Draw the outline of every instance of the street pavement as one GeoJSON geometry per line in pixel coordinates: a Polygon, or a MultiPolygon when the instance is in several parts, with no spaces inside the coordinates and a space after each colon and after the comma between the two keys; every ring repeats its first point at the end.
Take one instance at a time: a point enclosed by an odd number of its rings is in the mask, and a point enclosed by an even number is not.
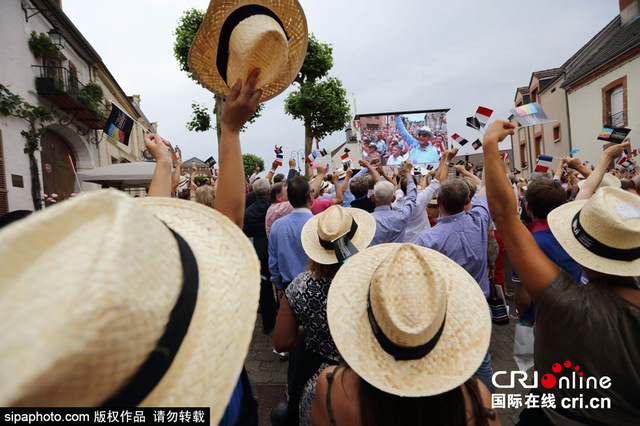
{"type": "MultiPolygon", "coordinates": [[[[273,352],[273,332],[267,335],[262,334],[261,316],[258,314],[252,341],[245,365],[250,378],[256,387],[259,406],[259,424],[266,426],[270,425],[269,415],[272,409],[278,402],[286,399],[287,362],[282,362],[278,356],[273,352]]],[[[492,355],[492,366],[494,371],[513,371],[518,369],[513,357],[513,351],[515,328],[518,321],[515,317],[515,307],[512,301],[508,301],[510,306],[511,318],[508,326],[493,326],[490,346],[489,350],[492,355]]],[[[509,426],[517,423],[519,414],[522,409],[506,408],[498,410],[499,416],[502,424],[509,426]]],[[[508,291],[514,291],[510,278],[511,267],[505,255],[505,279],[508,291]]],[[[528,392],[519,386],[515,388],[499,392],[524,395],[528,392]]]]}

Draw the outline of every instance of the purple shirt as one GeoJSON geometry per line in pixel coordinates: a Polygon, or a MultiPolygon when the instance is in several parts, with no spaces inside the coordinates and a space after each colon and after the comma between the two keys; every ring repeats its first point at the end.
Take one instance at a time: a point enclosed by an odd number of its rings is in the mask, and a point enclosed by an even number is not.
{"type": "Polygon", "coordinates": [[[438,251],[453,260],[465,269],[476,281],[480,286],[487,298],[489,294],[489,282],[487,272],[487,255],[488,231],[491,220],[486,196],[479,196],[475,198],[473,207],[469,212],[464,211],[451,216],[437,218],[437,226],[429,229],[421,237],[418,245],[438,251]]]}
{"type": "Polygon", "coordinates": [[[407,179],[407,195],[403,206],[397,211],[392,210],[390,206],[377,206],[372,214],[376,221],[376,230],[372,241],[370,245],[373,246],[378,244],[399,242],[403,242],[405,234],[405,230],[413,214],[416,203],[417,190],[413,179],[407,179]]]}

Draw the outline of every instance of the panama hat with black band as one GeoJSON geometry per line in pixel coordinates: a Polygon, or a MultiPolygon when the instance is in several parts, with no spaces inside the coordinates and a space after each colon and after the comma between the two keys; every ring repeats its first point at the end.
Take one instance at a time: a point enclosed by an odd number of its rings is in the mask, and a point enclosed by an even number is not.
{"type": "Polygon", "coordinates": [[[4,228],[0,235],[0,406],[210,407],[210,423],[218,425],[240,376],[252,336],[259,297],[259,263],[253,248],[239,228],[223,215],[198,203],[162,197],[133,198],[121,192],[99,190],[65,201],[4,228]]]}
{"type": "Polygon", "coordinates": [[[255,88],[263,90],[260,103],[270,99],[285,91],[298,75],[305,58],[308,40],[308,32],[306,20],[303,10],[297,0],[213,0],[209,5],[207,12],[190,49],[188,59],[189,66],[195,78],[207,89],[225,98],[229,95],[230,89],[239,78],[244,82],[252,70],[257,68],[261,70],[255,88]]]}

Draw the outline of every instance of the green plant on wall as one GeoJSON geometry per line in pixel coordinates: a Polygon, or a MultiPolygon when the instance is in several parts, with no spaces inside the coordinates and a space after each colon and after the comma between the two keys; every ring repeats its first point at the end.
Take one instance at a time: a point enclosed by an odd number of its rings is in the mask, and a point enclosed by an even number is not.
{"type": "Polygon", "coordinates": [[[101,117],[106,118],[106,113],[105,108],[102,102],[104,97],[103,89],[100,85],[94,82],[89,82],[80,90],[79,101],[95,114],[101,117]]]}
{"type": "Polygon", "coordinates": [[[21,131],[21,135],[26,139],[24,151],[29,157],[30,162],[31,184],[31,193],[35,211],[42,208],[40,181],[38,165],[34,153],[40,149],[40,140],[46,131],[45,125],[53,120],[56,115],[54,111],[41,105],[34,106],[25,101],[21,96],[13,94],[6,86],[0,84],[0,114],[24,119],[29,125],[29,130],[25,130],[21,131]]]}
{"type": "Polygon", "coordinates": [[[63,58],[62,54],[58,48],[53,43],[48,35],[44,34],[38,34],[32,30],[28,43],[30,50],[32,51],[36,58],[41,58],[44,60],[48,59],[49,60],[61,61],[63,58]]]}

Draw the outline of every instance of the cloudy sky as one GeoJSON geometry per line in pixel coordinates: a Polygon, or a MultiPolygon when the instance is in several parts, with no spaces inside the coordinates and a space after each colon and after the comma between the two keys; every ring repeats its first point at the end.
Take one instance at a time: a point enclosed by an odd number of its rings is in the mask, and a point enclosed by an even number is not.
{"type": "MultiPolygon", "coordinates": [[[[358,113],[448,108],[449,133],[458,132],[468,139],[475,139],[479,134],[465,125],[465,117],[472,115],[479,105],[495,110],[493,118],[507,118],[512,107],[516,87],[528,85],[532,71],[558,67],[619,13],[617,0],[576,0],[524,2],[509,0],[489,0],[480,2],[465,0],[434,1],[412,0],[383,1],[379,0],[301,0],[310,29],[320,41],[332,43],[334,50],[334,66],[330,74],[341,79],[352,105],[355,96],[358,113]]],[[[182,148],[183,158],[217,156],[216,132],[197,133],[186,130],[193,101],[213,107],[212,94],[196,84],[180,71],[173,55],[174,30],[183,11],[194,7],[205,11],[209,2],[205,0],[63,0],[63,9],[101,56],[104,62],[126,93],[141,95],[143,111],[151,121],[158,121],[160,135],[182,148]]],[[[284,114],[283,102],[291,89],[268,102],[261,118],[241,136],[243,151],[260,155],[268,165],[274,159],[273,144],[284,145],[285,157],[304,146],[303,124],[284,114]]],[[[344,132],[336,132],[321,142],[321,146],[330,150],[345,140],[344,132]]]]}

